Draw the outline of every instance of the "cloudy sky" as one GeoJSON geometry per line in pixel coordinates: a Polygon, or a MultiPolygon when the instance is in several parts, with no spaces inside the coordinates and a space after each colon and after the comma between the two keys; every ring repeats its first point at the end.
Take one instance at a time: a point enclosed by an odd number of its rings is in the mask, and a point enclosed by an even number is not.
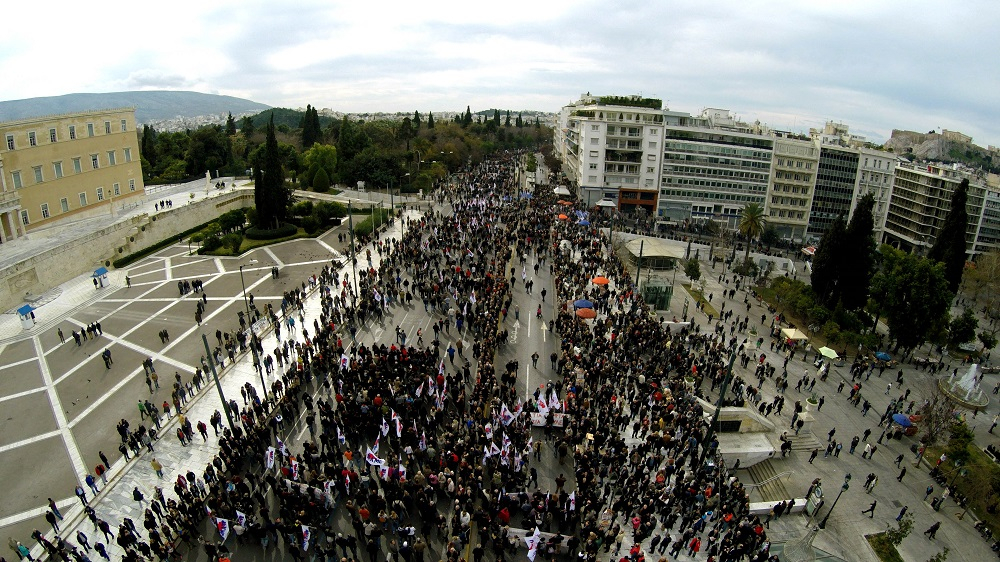
{"type": "Polygon", "coordinates": [[[0,99],[136,89],[180,89],[239,96],[275,106],[298,107],[307,103],[343,111],[430,111],[501,108],[553,111],[584,94],[637,94],[664,99],[670,109],[695,113],[706,107],[729,108],[746,120],[798,131],[834,118],[877,141],[887,138],[893,128],[925,131],[941,127],[971,134],[979,145],[1000,144],[1000,106],[995,102],[1000,83],[994,55],[1000,51],[1000,1],[976,1],[782,0],[750,1],[606,0],[602,2],[557,0],[455,1],[340,1],[177,0],[166,2],[33,0],[5,4],[6,27],[0,37],[0,99]]]}

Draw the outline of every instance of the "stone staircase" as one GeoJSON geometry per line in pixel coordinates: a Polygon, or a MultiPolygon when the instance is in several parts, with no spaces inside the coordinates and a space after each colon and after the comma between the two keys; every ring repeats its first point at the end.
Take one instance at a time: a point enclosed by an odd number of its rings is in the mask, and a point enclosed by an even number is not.
{"type": "Polygon", "coordinates": [[[785,477],[777,477],[781,471],[776,470],[770,459],[769,459],[749,467],[746,471],[750,476],[748,485],[753,484],[754,486],[750,494],[750,502],[776,501],[790,500],[793,496],[789,494],[784,485],[785,477]],[[765,483],[762,485],[756,484],[765,483]]]}
{"type": "MultiPolygon", "coordinates": [[[[799,452],[811,453],[815,449],[819,449],[821,454],[825,451],[826,443],[820,442],[812,432],[801,432],[798,436],[791,431],[785,438],[792,443],[791,449],[792,453],[799,452]]],[[[778,455],[780,458],[780,451],[778,455]]]]}

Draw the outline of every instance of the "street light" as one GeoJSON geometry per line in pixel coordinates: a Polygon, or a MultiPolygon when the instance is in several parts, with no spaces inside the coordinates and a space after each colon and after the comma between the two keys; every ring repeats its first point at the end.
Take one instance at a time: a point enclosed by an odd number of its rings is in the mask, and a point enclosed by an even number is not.
{"type": "Polygon", "coordinates": [[[257,338],[253,326],[252,318],[250,312],[243,273],[243,268],[248,265],[253,265],[257,263],[257,259],[251,259],[245,264],[240,264],[239,268],[247,321],[250,329],[250,344],[252,352],[254,367],[257,371],[260,377],[262,385],[262,391],[265,397],[267,396],[267,386],[263,376],[263,368],[258,354],[257,345],[257,338]]]}
{"type": "Polygon", "coordinates": [[[818,527],[821,529],[825,529],[828,521],[842,494],[849,489],[849,483],[852,477],[850,473],[847,473],[845,476],[844,482],[833,504],[828,512],[824,518],[820,523],[818,527]]]}

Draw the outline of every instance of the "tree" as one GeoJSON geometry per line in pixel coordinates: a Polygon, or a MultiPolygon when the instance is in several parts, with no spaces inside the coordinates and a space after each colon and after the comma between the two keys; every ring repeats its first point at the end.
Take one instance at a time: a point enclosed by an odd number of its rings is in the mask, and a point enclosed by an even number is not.
{"type": "Polygon", "coordinates": [[[775,226],[768,224],[760,236],[760,241],[764,246],[770,247],[780,242],[780,234],[775,226]]]}
{"type": "Polygon", "coordinates": [[[847,240],[846,226],[842,214],[827,228],[823,235],[812,261],[811,283],[818,300],[825,305],[833,307],[840,298],[841,290],[839,286],[840,274],[843,268],[845,247],[847,240]]]}
{"type": "Polygon", "coordinates": [[[227,117],[225,128],[225,134],[230,137],[236,135],[236,126],[235,121],[230,111],[227,117]]]}
{"type": "Polygon", "coordinates": [[[750,247],[753,240],[761,235],[767,225],[767,220],[763,206],[758,203],[747,203],[741,210],[737,225],[737,231],[746,238],[747,244],[745,260],[749,260],[750,247]]]}
{"type": "Polygon", "coordinates": [[[329,190],[330,186],[330,179],[325,169],[321,168],[320,167],[311,181],[311,185],[314,190],[318,192],[325,192],[329,190]]]}
{"type": "Polygon", "coordinates": [[[885,316],[890,335],[896,342],[895,350],[901,348],[912,349],[924,343],[928,337],[946,323],[948,306],[952,299],[944,273],[944,266],[939,263],[883,245],[880,250],[883,265],[872,281],[872,301],[877,313],[885,316]]]}
{"type": "Polygon", "coordinates": [[[876,246],[874,238],[874,218],[873,211],[875,204],[874,196],[869,193],[862,197],[857,206],[846,231],[846,249],[841,253],[846,258],[839,272],[839,295],[845,310],[858,310],[867,305],[872,272],[874,268],[876,246]]]}
{"type": "Polygon", "coordinates": [[[244,116],[241,120],[240,125],[240,129],[243,134],[248,138],[249,138],[255,133],[255,127],[252,116],[244,116]]]}
{"type": "Polygon", "coordinates": [[[336,174],[338,158],[338,153],[337,148],[331,145],[317,143],[302,154],[302,162],[305,169],[303,180],[305,184],[320,191],[316,184],[316,177],[321,169],[324,171],[326,176],[327,190],[332,181],[332,177],[336,174]]]}
{"type": "Polygon", "coordinates": [[[993,348],[997,345],[997,337],[991,332],[985,331],[981,331],[977,336],[979,341],[982,345],[981,353],[985,353],[988,349],[989,350],[993,348]]]}
{"type": "Polygon", "coordinates": [[[941,442],[945,436],[949,434],[953,425],[957,422],[954,412],[955,406],[951,399],[935,385],[929,398],[916,412],[923,417],[919,427],[921,431],[919,438],[924,447],[931,447],[941,442]]]}
{"type": "Polygon", "coordinates": [[[420,127],[421,123],[421,117],[419,111],[415,111],[414,116],[412,121],[414,129],[419,132],[420,127]]]}
{"type": "Polygon", "coordinates": [[[272,116],[266,128],[266,138],[263,150],[255,167],[255,205],[257,217],[257,227],[263,229],[273,229],[278,228],[287,215],[287,210],[290,199],[290,194],[284,183],[285,179],[282,164],[282,157],[275,134],[275,128],[272,116]]]}
{"type": "Polygon", "coordinates": [[[978,327],[978,320],[974,312],[970,308],[965,308],[962,314],[950,322],[949,327],[949,343],[955,346],[972,341],[976,336],[976,330],[978,327]]]}
{"type": "Polygon", "coordinates": [[[322,135],[322,131],[317,110],[310,105],[308,105],[300,123],[302,143],[303,149],[308,149],[319,141],[322,135]]]}
{"type": "Polygon", "coordinates": [[[944,547],[944,549],[927,560],[927,562],[945,562],[947,558],[950,551],[949,547],[944,547]]]}
{"type": "Polygon", "coordinates": [[[466,128],[472,124],[473,120],[471,111],[470,106],[467,106],[467,109],[465,113],[464,117],[462,121],[462,126],[466,128]]]}
{"type": "Polygon", "coordinates": [[[511,115],[510,110],[507,110],[506,113],[505,123],[505,127],[510,127],[511,125],[511,115]]]}
{"type": "Polygon", "coordinates": [[[949,289],[953,293],[957,292],[965,265],[967,253],[966,232],[968,220],[967,206],[967,200],[969,180],[964,178],[952,196],[950,209],[933,245],[928,253],[929,258],[944,264],[945,274],[949,289]]]}
{"type": "Polygon", "coordinates": [[[515,126],[518,128],[523,128],[523,121],[521,113],[519,113],[517,117],[515,122],[515,126]]]}
{"type": "Polygon", "coordinates": [[[885,532],[886,539],[894,546],[899,546],[904,539],[909,535],[913,527],[913,518],[912,514],[907,512],[900,521],[898,521],[895,529],[890,527],[885,532]]]}
{"type": "Polygon", "coordinates": [[[979,256],[975,263],[975,267],[967,272],[964,286],[967,298],[973,300],[976,304],[976,308],[982,310],[988,322],[988,331],[996,336],[998,324],[994,321],[1000,320],[1000,253],[994,251],[979,256]]]}
{"type": "Polygon", "coordinates": [[[428,115],[427,124],[427,128],[430,129],[434,129],[435,126],[434,121],[433,113],[429,111],[428,115]]]}
{"type": "Polygon", "coordinates": [[[692,258],[685,262],[684,271],[685,273],[692,282],[695,282],[699,280],[701,276],[700,268],[700,264],[698,260],[692,258]]]}

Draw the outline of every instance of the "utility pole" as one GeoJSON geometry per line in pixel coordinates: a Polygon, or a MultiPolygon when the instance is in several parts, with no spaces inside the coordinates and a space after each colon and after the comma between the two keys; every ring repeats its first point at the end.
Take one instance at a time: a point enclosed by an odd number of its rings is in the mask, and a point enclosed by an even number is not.
{"type": "Polygon", "coordinates": [[[212,354],[205,334],[202,334],[203,343],[206,350],[207,358],[220,398],[223,404],[223,408],[230,428],[235,436],[235,428],[229,406],[224,394],[218,375],[213,354],[212,354]]]}
{"type": "Polygon", "coordinates": [[[642,262],[643,253],[644,247],[644,240],[640,240],[640,251],[638,257],[637,264],[636,283],[636,289],[639,290],[640,277],[642,262]]]}
{"type": "Polygon", "coordinates": [[[353,222],[353,214],[350,200],[348,200],[350,244],[350,251],[354,283],[354,290],[352,293],[352,297],[356,305],[356,297],[358,290],[358,284],[356,268],[355,246],[353,222]]]}

